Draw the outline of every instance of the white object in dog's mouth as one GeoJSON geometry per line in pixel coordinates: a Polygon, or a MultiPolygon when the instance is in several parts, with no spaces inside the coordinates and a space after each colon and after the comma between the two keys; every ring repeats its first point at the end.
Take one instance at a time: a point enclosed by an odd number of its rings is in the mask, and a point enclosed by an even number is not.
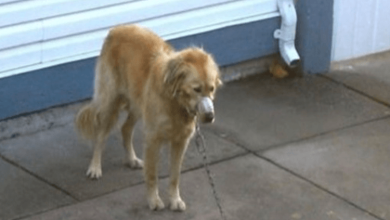
{"type": "Polygon", "coordinates": [[[208,97],[203,97],[200,101],[197,106],[197,109],[198,113],[203,114],[209,113],[213,113],[214,112],[214,108],[212,100],[208,97]]]}

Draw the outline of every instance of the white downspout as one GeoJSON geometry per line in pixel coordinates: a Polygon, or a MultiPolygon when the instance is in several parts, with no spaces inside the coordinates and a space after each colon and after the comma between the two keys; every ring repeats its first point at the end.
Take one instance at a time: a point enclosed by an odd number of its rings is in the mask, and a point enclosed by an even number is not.
{"type": "Polygon", "coordinates": [[[295,47],[295,38],[296,32],[297,16],[293,0],[277,0],[278,7],[282,18],[282,23],[280,29],[275,30],[274,37],[279,40],[279,47],[280,53],[285,62],[291,67],[295,67],[299,63],[300,59],[299,55],[295,47]]]}

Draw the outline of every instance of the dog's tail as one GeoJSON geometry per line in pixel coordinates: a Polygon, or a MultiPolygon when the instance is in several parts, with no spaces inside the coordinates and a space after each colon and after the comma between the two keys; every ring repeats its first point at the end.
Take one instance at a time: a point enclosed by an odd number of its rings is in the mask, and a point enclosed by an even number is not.
{"type": "Polygon", "coordinates": [[[80,109],[76,116],[75,121],[75,123],[76,127],[83,137],[87,139],[92,140],[96,137],[98,122],[97,109],[95,105],[91,102],[80,109]]]}

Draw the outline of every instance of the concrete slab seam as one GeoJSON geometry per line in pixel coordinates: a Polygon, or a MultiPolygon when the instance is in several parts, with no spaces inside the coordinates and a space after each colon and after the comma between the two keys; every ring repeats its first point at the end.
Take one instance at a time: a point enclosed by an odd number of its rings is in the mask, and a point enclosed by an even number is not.
{"type": "Polygon", "coordinates": [[[241,143],[237,140],[236,140],[233,138],[228,138],[228,136],[224,137],[222,136],[216,131],[212,129],[210,129],[206,131],[209,132],[218,137],[238,147],[244,150],[248,153],[253,153],[250,149],[244,146],[246,144],[241,143]]]}
{"type": "Polygon", "coordinates": [[[352,202],[345,198],[329,190],[317,183],[312,181],[309,179],[289,169],[274,161],[273,160],[263,156],[256,153],[255,152],[255,156],[266,161],[291,174],[302,180],[327,193],[344,202],[361,211],[368,214],[368,215],[379,220],[386,220],[369,211],[352,202]]]}
{"type": "Polygon", "coordinates": [[[40,129],[30,132],[28,132],[21,134],[17,132],[14,133],[9,137],[0,138],[0,142],[7,140],[11,140],[17,138],[21,136],[29,136],[34,135],[40,132],[46,131],[57,128],[61,128],[66,126],[70,123],[64,123],[66,124],[52,125],[45,128],[40,129]]]}
{"type": "Polygon", "coordinates": [[[318,77],[320,77],[328,80],[339,85],[341,85],[347,89],[354,92],[371,100],[386,107],[390,108],[390,106],[389,104],[374,97],[364,92],[354,88],[353,87],[346,84],[347,83],[340,82],[327,76],[323,74],[318,74],[318,77]]]}
{"type": "MultiPolygon", "coordinates": [[[[254,153],[258,153],[262,154],[267,151],[272,149],[272,150],[286,146],[286,145],[300,142],[305,141],[312,139],[330,134],[352,128],[356,127],[375,122],[388,119],[390,118],[390,115],[386,115],[388,116],[384,116],[377,118],[372,119],[354,124],[339,128],[323,132],[307,137],[290,141],[278,144],[272,145],[254,153]]],[[[252,150],[246,149],[250,151],[252,150]]]]}
{"type": "Polygon", "coordinates": [[[27,169],[19,164],[11,160],[4,156],[5,155],[0,154],[0,159],[1,159],[13,166],[23,171],[40,181],[52,187],[57,190],[58,190],[71,198],[76,201],[80,201],[70,193],[53,183],[52,183],[27,169]]]}

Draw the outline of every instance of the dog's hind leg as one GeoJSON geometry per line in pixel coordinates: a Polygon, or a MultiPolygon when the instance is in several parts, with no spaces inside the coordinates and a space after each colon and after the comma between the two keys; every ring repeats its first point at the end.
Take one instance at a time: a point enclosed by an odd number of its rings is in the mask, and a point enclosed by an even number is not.
{"type": "Polygon", "coordinates": [[[94,147],[93,154],[87,173],[90,178],[97,179],[102,176],[101,163],[101,157],[104,149],[104,145],[110,131],[117,121],[119,112],[122,102],[122,100],[118,92],[119,85],[118,84],[117,74],[114,74],[112,68],[108,65],[108,61],[101,57],[105,57],[102,54],[97,63],[95,73],[95,79],[93,100],[90,106],[94,106],[94,110],[95,118],[94,116],[93,137],[94,147]]]}
{"type": "Polygon", "coordinates": [[[126,161],[129,167],[134,169],[138,169],[143,167],[143,161],[137,157],[133,147],[132,139],[133,137],[133,129],[137,121],[137,119],[133,113],[129,110],[128,112],[129,112],[126,120],[121,129],[123,140],[123,144],[126,151],[126,161]]]}
{"type": "Polygon", "coordinates": [[[103,153],[105,143],[110,131],[115,124],[118,118],[119,111],[120,105],[120,100],[117,98],[113,98],[113,100],[108,100],[104,102],[99,106],[97,111],[96,134],[97,134],[94,141],[94,146],[93,155],[87,172],[87,176],[93,179],[97,179],[102,176],[101,161],[102,151],[103,153]]]}
{"type": "Polygon", "coordinates": [[[97,140],[95,140],[93,154],[89,167],[87,171],[87,176],[91,178],[92,179],[97,179],[101,177],[102,175],[101,162],[101,158],[104,147],[105,138],[103,134],[99,134],[97,140]]]}
{"type": "Polygon", "coordinates": [[[179,179],[181,170],[181,166],[183,159],[184,154],[186,150],[188,143],[188,142],[185,138],[185,140],[176,141],[172,141],[171,146],[171,157],[170,180],[169,190],[170,202],[170,209],[176,211],[183,211],[186,209],[186,205],[184,201],[182,200],[180,195],[179,184],[180,180],[179,179]]]}

